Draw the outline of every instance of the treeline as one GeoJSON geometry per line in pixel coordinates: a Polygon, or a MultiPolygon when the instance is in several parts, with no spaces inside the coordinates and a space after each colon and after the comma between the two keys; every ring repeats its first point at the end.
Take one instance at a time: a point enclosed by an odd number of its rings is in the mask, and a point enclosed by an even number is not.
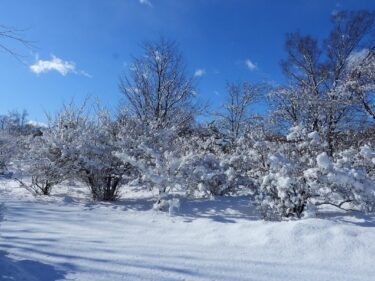
{"type": "Polygon", "coordinates": [[[54,186],[68,179],[74,179],[87,184],[94,200],[116,200],[121,186],[134,185],[158,191],[154,207],[161,209],[169,208],[170,197],[177,193],[195,197],[233,195],[248,191],[265,219],[299,218],[321,204],[329,204],[341,209],[371,212],[375,211],[375,95],[375,60],[374,13],[367,11],[339,12],[332,17],[332,29],[325,41],[319,41],[311,36],[292,33],[287,35],[285,45],[287,55],[281,66],[287,78],[287,85],[273,87],[264,83],[254,84],[245,82],[228,84],[226,101],[221,110],[213,115],[210,123],[196,122],[196,117],[205,112],[207,108],[197,101],[194,77],[188,74],[183,57],[175,43],[164,39],[143,44],[143,54],[133,60],[128,72],[121,76],[119,87],[128,103],[115,115],[99,106],[76,106],[70,103],[54,116],[49,116],[48,126],[25,130],[25,122],[10,116],[0,118],[0,169],[4,172],[12,159],[19,159],[32,179],[29,187],[36,193],[48,195],[54,186]],[[267,103],[268,114],[253,115],[249,108],[261,101],[267,103]]]}

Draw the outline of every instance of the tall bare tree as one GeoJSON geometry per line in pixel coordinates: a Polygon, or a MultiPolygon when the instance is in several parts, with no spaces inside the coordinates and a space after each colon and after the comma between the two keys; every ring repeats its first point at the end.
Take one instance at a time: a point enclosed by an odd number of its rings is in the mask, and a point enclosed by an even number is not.
{"type": "Polygon", "coordinates": [[[226,101],[223,106],[225,111],[218,114],[220,118],[221,124],[223,128],[228,134],[232,141],[238,138],[243,132],[245,127],[248,123],[251,117],[250,111],[249,107],[260,99],[266,89],[266,85],[262,84],[250,84],[246,82],[242,83],[227,83],[227,94],[226,101]]]}
{"type": "MultiPolygon", "coordinates": [[[[283,121],[296,124],[303,124],[307,129],[319,132],[324,138],[328,146],[328,154],[333,155],[336,135],[343,126],[350,125],[354,119],[355,111],[358,107],[360,94],[348,91],[348,86],[359,82],[360,76],[356,75],[352,66],[355,57],[357,66],[363,65],[372,55],[357,56],[366,49],[368,54],[373,54],[375,45],[374,36],[375,13],[368,11],[360,11],[350,12],[342,11],[332,17],[333,28],[327,39],[320,43],[309,35],[303,36],[298,33],[288,34],[286,40],[286,50],[289,57],[281,63],[284,71],[289,80],[289,86],[278,89],[273,93],[273,97],[277,104],[275,112],[283,121]]],[[[368,104],[374,100],[368,99],[362,99],[363,108],[371,114],[372,106],[368,104]]],[[[374,82],[370,79],[362,80],[362,89],[369,89],[370,84],[374,82]]]]}
{"type": "Polygon", "coordinates": [[[131,111],[142,121],[147,123],[154,122],[161,126],[169,126],[183,124],[189,122],[193,119],[194,107],[193,101],[195,94],[193,83],[193,77],[187,74],[186,67],[182,56],[175,42],[164,39],[159,40],[142,44],[143,53],[141,56],[133,58],[133,61],[129,68],[129,72],[121,76],[119,86],[121,91],[126,98],[131,111]]]}

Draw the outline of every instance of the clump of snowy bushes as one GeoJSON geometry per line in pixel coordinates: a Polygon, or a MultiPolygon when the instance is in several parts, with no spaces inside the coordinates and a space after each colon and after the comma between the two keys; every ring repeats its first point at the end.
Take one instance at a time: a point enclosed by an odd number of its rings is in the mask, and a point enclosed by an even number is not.
{"type": "Polygon", "coordinates": [[[49,119],[48,126],[39,128],[25,126],[25,114],[14,114],[0,119],[0,174],[4,173],[11,159],[20,158],[31,178],[31,188],[38,194],[48,195],[55,186],[67,179],[73,179],[86,184],[94,200],[116,201],[123,186],[134,185],[153,192],[155,196],[155,209],[172,211],[178,209],[180,196],[199,197],[232,196],[247,194],[258,208],[263,218],[268,220],[299,219],[322,205],[331,205],[341,209],[368,212],[375,212],[375,82],[375,54],[371,35],[375,25],[375,17],[371,11],[337,12],[332,19],[333,28],[324,42],[296,33],[287,34],[286,41],[287,58],[281,63],[288,82],[285,86],[272,87],[264,83],[253,84],[245,82],[228,83],[226,100],[220,110],[211,115],[212,122],[196,122],[197,117],[208,111],[198,100],[194,75],[189,75],[176,43],[163,39],[143,44],[143,55],[135,58],[120,78],[119,87],[127,102],[118,114],[96,107],[90,112],[85,104],[80,108],[71,104],[49,119]],[[259,104],[266,104],[269,112],[254,114],[250,109],[259,104]]]}
{"type": "Polygon", "coordinates": [[[370,212],[374,211],[375,197],[374,165],[375,161],[375,155],[372,149],[367,145],[357,148],[352,148],[338,152],[330,157],[323,151],[327,146],[321,142],[318,133],[314,132],[309,133],[300,126],[294,126],[283,143],[279,143],[279,147],[268,156],[269,169],[261,179],[259,191],[255,201],[259,206],[264,218],[271,220],[292,217],[301,218],[309,205],[317,206],[327,204],[343,209],[370,212]]]}
{"type": "Polygon", "coordinates": [[[32,178],[31,188],[37,193],[47,195],[51,192],[52,187],[66,179],[72,178],[79,180],[87,185],[91,192],[93,199],[98,200],[110,201],[114,200],[118,197],[120,186],[129,178],[133,170],[132,166],[128,163],[123,162],[120,158],[116,156],[115,152],[119,151],[118,134],[118,129],[115,122],[111,119],[108,113],[102,110],[98,110],[92,119],[85,111],[85,105],[79,108],[70,103],[60,112],[54,118],[50,118],[49,126],[43,130],[42,134],[38,136],[33,136],[30,142],[29,172],[32,178]]]}
{"type": "Polygon", "coordinates": [[[260,132],[257,127],[248,126],[242,136],[235,141],[231,141],[213,125],[201,125],[162,127],[155,123],[143,123],[126,111],[114,119],[105,110],[97,110],[90,118],[83,108],[68,105],[50,121],[49,126],[43,129],[41,134],[29,136],[28,143],[28,171],[32,178],[31,186],[37,194],[48,195],[53,187],[66,179],[75,179],[84,183],[88,186],[93,199],[110,201],[118,199],[121,186],[131,183],[155,192],[155,208],[167,210],[177,204],[173,198],[173,194],[197,197],[235,195],[244,191],[253,195],[253,201],[258,207],[264,218],[270,220],[279,220],[285,218],[301,218],[309,207],[329,204],[342,209],[370,212],[374,211],[375,195],[375,153],[370,145],[364,145],[335,152],[331,157],[326,153],[327,145],[321,135],[315,131],[310,132],[300,124],[291,128],[287,136],[270,138],[260,132]]]}

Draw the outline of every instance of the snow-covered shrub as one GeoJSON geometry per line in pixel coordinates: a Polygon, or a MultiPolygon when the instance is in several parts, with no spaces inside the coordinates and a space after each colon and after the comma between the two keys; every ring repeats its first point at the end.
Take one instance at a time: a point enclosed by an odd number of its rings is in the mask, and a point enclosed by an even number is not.
{"type": "Polygon", "coordinates": [[[44,128],[37,133],[27,138],[26,146],[28,150],[27,154],[23,155],[23,163],[25,164],[27,174],[31,176],[31,182],[30,189],[40,195],[49,195],[53,187],[64,180],[75,176],[78,168],[77,163],[79,156],[79,149],[77,142],[83,132],[82,130],[88,121],[83,112],[84,108],[77,108],[71,103],[53,117],[49,116],[49,123],[48,127],[44,128]]]}
{"type": "Polygon", "coordinates": [[[268,155],[276,151],[278,145],[266,139],[266,135],[263,128],[251,125],[247,127],[244,135],[236,141],[234,147],[231,151],[231,162],[240,175],[253,179],[254,184],[259,185],[261,184],[263,175],[269,168],[268,155]]]}
{"type": "Polygon", "coordinates": [[[210,153],[195,153],[191,152],[190,154],[186,155],[182,158],[180,169],[182,176],[185,180],[186,190],[187,194],[197,197],[216,196],[221,196],[229,194],[234,194],[241,189],[248,189],[253,187],[253,181],[245,174],[241,174],[241,171],[236,169],[236,162],[239,159],[235,159],[229,155],[225,155],[229,158],[224,160],[224,157],[210,153]]]}
{"type": "Polygon", "coordinates": [[[181,157],[180,172],[184,181],[185,188],[188,195],[200,197],[203,196],[220,196],[228,194],[233,194],[240,189],[245,189],[251,187],[253,183],[244,170],[246,170],[246,166],[243,160],[241,153],[232,153],[230,146],[230,142],[211,125],[207,127],[199,127],[195,128],[184,142],[181,157]]]}
{"type": "Polygon", "coordinates": [[[366,145],[359,149],[353,148],[335,153],[332,157],[325,152],[329,150],[317,132],[309,132],[301,125],[292,127],[285,140],[279,143],[277,147],[271,148],[267,160],[268,169],[263,175],[256,201],[265,219],[279,219],[292,217],[301,218],[307,206],[329,204],[344,209],[353,209],[368,212],[374,211],[375,201],[375,183],[374,179],[375,163],[375,153],[370,146],[366,145]]]}
{"type": "Polygon", "coordinates": [[[216,155],[207,153],[197,154],[191,153],[183,157],[181,168],[181,171],[184,177],[187,181],[188,194],[199,196],[224,195],[230,187],[228,176],[226,172],[230,170],[225,166],[216,155]]]}
{"type": "Polygon", "coordinates": [[[23,112],[14,111],[10,112],[6,115],[0,115],[0,174],[5,172],[7,165],[14,160],[18,158],[23,158],[25,151],[25,144],[27,141],[28,136],[35,134],[39,128],[34,124],[27,121],[27,117],[28,113],[24,110],[23,112]]]}
{"type": "Polygon", "coordinates": [[[123,112],[120,122],[121,134],[119,145],[121,152],[117,154],[123,161],[129,163],[137,169],[137,183],[147,189],[156,191],[157,195],[157,201],[162,202],[165,194],[173,190],[181,190],[179,171],[180,156],[178,129],[174,127],[170,128],[159,127],[157,123],[151,122],[147,124],[140,121],[123,112]]]}
{"type": "Polygon", "coordinates": [[[80,180],[87,184],[94,200],[116,200],[119,195],[119,189],[132,171],[132,167],[116,156],[116,151],[118,153],[116,123],[111,118],[109,114],[102,110],[98,110],[93,114],[89,116],[85,110],[85,105],[79,108],[71,104],[67,106],[51,121],[50,128],[47,132],[53,145],[53,150],[58,156],[55,162],[55,168],[61,167],[61,169],[66,176],[80,180]]]}
{"type": "Polygon", "coordinates": [[[111,201],[117,199],[119,195],[119,187],[131,176],[133,168],[130,164],[122,161],[116,154],[119,150],[116,142],[117,138],[117,133],[115,130],[115,124],[111,119],[107,113],[100,113],[95,122],[91,122],[85,127],[79,140],[79,157],[77,167],[79,178],[85,182],[90,188],[93,198],[97,200],[111,201]]]}
{"type": "Polygon", "coordinates": [[[266,160],[268,168],[264,171],[256,198],[256,202],[264,218],[270,220],[279,220],[283,218],[301,218],[310,199],[315,196],[315,191],[311,186],[307,184],[303,172],[314,164],[313,157],[321,150],[321,145],[319,135],[315,132],[308,133],[306,129],[299,125],[291,128],[290,132],[285,139],[276,146],[269,147],[269,153],[266,160]]]}
{"type": "Polygon", "coordinates": [[[49,195],[51,192],[53,187],[63,181],[67,175],[67,171],[63,161],[61,161],[61,151],[54,146],[54,140],[49,129],[46,129],[42,135],[30,137],[29,142],[29,151],[27,155],[27,171],[31,178],[31,184],[30,188],[38,195],[49,195]]]}
{"type": "Polygon", "coordinates": [[[8,173],[10,164],[13,164],[15,160],[24,158],[26,154],[25,145],[25,139],[28,136],[16,136],[0,130],[0,175],[4,175],[8,173]]]}
{"type": "Polygon", "coordinates": [[[177,127],[167,128],[160,127],[155,123],[146,124],[126,114],[122,117],[121,157],[124,161],[128,162],[137,168],[139,175],[137,183],[148,189],[157,191],[156,209],[166,209],[170,198],[167,194],[174,192],[184,193],[190,196],[200,196],[223,195],[233,191],[236,187],[247,184],[239,172],[233,169],[237,160],[226,153],[228,144],[212,126],[204,127],[199,126],[181,130],[177,127]]]}
{"type": "Polygon", "coordinates": [[[369,146],[365,145],[359,149],[349,149],[335,154],[332,160],[324,153],[319,154],[316,159],[316,166],[305,171],[304,176],[306,180],[306,184],[315,190],[317,195],[316,202],[317,205],[326,204],[330,204],[342,209],[352,209],[367,212],[371,212],[375,211],[375,180],[374,176],[375,166],[375,152],[369,146]]]}
{"type": "Polygon", "coordinates": [[[270,168],[268,173],[263,178],[257,198],[261,212],[264,218],[270,220],[279,220],[282,218],[288,218],[292,217],[301,218],[306,206],[308,199],[312,196],[312,192],[303,179],[301,167],[298,163],[293,163],[281,155],[274,155],[269,157],[270,163],[270,168]]]}

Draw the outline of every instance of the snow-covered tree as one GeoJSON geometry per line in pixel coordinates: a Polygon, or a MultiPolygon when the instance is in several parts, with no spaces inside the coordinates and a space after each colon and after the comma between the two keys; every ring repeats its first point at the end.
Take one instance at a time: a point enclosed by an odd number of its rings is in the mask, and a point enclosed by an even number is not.
{"type": "Polygon", "coordinates": [[[121,91],[126,98],[129,107],[134,116],[141,121],[146,123],[150,122],[164,127],[181,126],[189,125],[192,121],[197,108],[193,101],[195,96],[193,76],[187,74],[185,63],[176,43],[162,38],[157,41],[147,42],[143,44],[143,54],[133,60],[129,68],[129,73],[126,73],[121,77],[119,86],[121,91]]]}
{"type": "Polygon", "coordinates": [[[244,132],[246,127],[250,121],[251,118],[250,107],[252,105],[259,101],[266,89],[266,85],[262,84],[252,84],[246,82],[242,83],[227,83],[227,95],[226,100],[223,106],[224,111],[216,114],[219,116],[219,123],[221,127],[231,140],[233,142],[239,138],[244,132]]]}
{"type": "Polygon", "coordinates": [[[353,72],[353,58],[356,57],[356,64],[365,69],[370,63],[367,56],[357,56],[365,50],[373,50],[373,38],[371,34],[374,29],[374,13],[367,11],[343,12],[336,13],[332,18],[333,27],[328,37],[322,44],[310,36],[303,36],[298,33],[288,34],[286,41],[287,59],[282,62],[284,72],[289,80],[289,86],[281,87],[272,92],[271,98],[275,106],[273,110],[275,118],[282,124],[289,126],[296,124],[302,124],[307,130],[319,132],[327,144],[327,152],[331,157],[336,150],[340,133],[354,124],[359,102],[363,104],[363,108],[371,115],[371,109],[369,95],[373,86],[373,80],[366,78],[371,76],[371,71],[362,77],[360,69],[353,72]],[[349,85],[353,85],[351,91],[346,91],[349,85]]]}

